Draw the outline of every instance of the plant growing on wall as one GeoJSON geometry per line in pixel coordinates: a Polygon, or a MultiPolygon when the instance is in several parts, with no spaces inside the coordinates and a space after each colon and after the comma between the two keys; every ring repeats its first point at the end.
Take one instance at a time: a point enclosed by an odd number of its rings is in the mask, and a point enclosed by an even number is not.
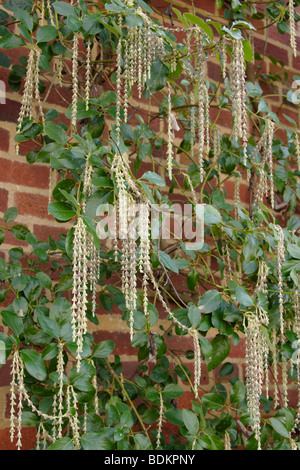
{"type": "MultiPolygon", "coordinates": [[[[223,18],[204,19],[195,14],[193,3],[185,12],[169,6],[170,21],[158,22],[155,8],[142,0],[113,0],[109,3],[17,0],[7,0],[1,13],[1,49],[25,48],[29,51],[12,67],[5,52],[0,57],[2,66],[10,67],[9,84],[15,92],[23,85],[21,106],[15,137],[17,153],[22,142],[33,141],[36,149],[26,154],[28,163],[42,162],[50,165],[49,213],[69,229],[56,240],[40,241],[25,227],[15,222],[18,208],[7,209],[0,234],[2,243],[8,232],[28,245],[10,249],[6,260],[0,259],[3,303],[12,294],[12,302],[1,311],[2,321],[10,333],[0,335],[7,360],[11,358],[11,436],[22,449],[22,425],[34,425],[37,432],[36,449],[228,449],[242,446],[247,449],[298,449],[299,409],[289,407],[288,381],[294,381],[300,391],[299,340],[299,267],[300,251],[297,210],[300,154],[298,124],[288,117],[289,127],[283,126],[261,89],[263,80],[275,84],[282,79],[280,73],[268,76],[261,74],[263,58],[253,47],[254,20],[264,20],[266,29],[275,25],[280,34],[289,34],[292,53],[297,54],[296,24],[300,17],[295,10],[300,1],[270,1],[262,13],[254,1],[216,1],[218,9],[225,8],[223,18]],[[110,312],[116,304],[129,331],[128,340],[137,351],[136,372],[129,380],[111,339],[97,343],[88,328],[91,323],[102,329],[98,309],[110,312]],[[58,111],[45,107],[51,88],[71,87],[72,96],[66,114],[68,124],[60,121],[58,111]],[[245,378],[238,378],[228,357],[232,346],[239,344],[241,337],[245,337],[245,378]],[[220,82],[208,78],[207,65],[212,59],[221,66],[220,82]],[[239,188],[243,179],[249,184],[250,203],[248,208],[240,200],[239,188]],[[180,409],[175,403],[188,389],[194,393],[190,406],[180,409]],[[202,386],[204,364],[208,374],[215,373],[214,385],[208,390],[202,386]],[[222,129],[222,112],[231,113],[232,133],[222,129]],[[229,180],[235,182],[234,201],[229,204],[225,184],[229,180]],[[174,338],[185,344],[188,337],[192,348],[179,351],[172,343],[174,338]],[[181,293],[175,281],[182,276],[189,295],[181,293]],[[161,306],[168,321],[160,321],[161,306]]],[[[288,92],[286,99],[293,102],[295,96],[288,92]]]]}

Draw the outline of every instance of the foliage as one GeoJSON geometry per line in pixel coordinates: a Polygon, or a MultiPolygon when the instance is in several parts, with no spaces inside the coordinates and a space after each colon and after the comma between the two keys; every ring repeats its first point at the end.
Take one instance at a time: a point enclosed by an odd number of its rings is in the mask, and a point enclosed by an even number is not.
{"type": "MultiPolygon", "coordinates": [[[[289,2],[270,1],[263,12],[253,1],[216,1],[218,9],[224,8],[224,22],[201,18],[193,13],[172,9],[171,19],[179,21],[183,29],[196,28],[204,44],[194,70],[190,72],[188,41],[180,42],[172,28],[162,28],[158,21],[151,21],[151,38],[161,45],[161,56],[152,61],[145,77],[135,86],[128,81],[125,95],[120,95],[120,76],[126,75],[126,40],[130,41],[129,30],[143,27],[156,11],[143,1],[112,0],[104,5],[80,0],[76,5],[60,1],[40,3],[29,0],[7,0],[1,13],[0,47],[5,51],[22,46],[38,54],[37,72],[31,74],[39,106],[60,77],[64,86],[72,85],[73,97],[63,120],[55,109],[39,107],[37,119],[28,111],[28,98],[24,102],[24,115],[17,124],[16,144],[32,140],[36,147],[26,155],[28,164],[47,163],[60,177],[51,191],[50,214],[67,229],[57,240],[40,241],[25,227],[15,222],[19,211],[14,207],[5,211],[0,240],[3,244],[9,234],[22,243],[9,250],[7,260],[0,258],[2,321],[9,333],[0,333],[0,339],[5,345],[6,359],[15,358],[11,398],[12,429],[16,428],[17,444],[21,448],[21,425],[37,426],[37,446],[51,450],[94,449],[206,449],[241,448],[288,449],[297,447],[297,428],[300,409],[289,408],[286,386],[287,376],[297,384],[299,377],[297,362],[293,362],[299,333],[298,277],[300,253],[298,203],[300,192],[298,167],[300,147],[297,143],[297,123],[287,115],[288,127],[282,124],[262,88],[265,83],[274,87],[286,81],[285,64],[270,56],[279,73],[262,74],[265,58],[253,50],[251,36],[255,20],[264,20],[283,34],[292,34],[289,2]],[[164,240],[152,236],[149,257],[155,283],[147,279],[148,294],[138,288],[136,302],[130,311],[122,284],[122,247],[116,249],[99,239],[100,206],[113,203],[122,196],[115,161],[128,155],[126,193],[157,206],[175,207],[178,194],[194,207],[204,203],[204,245],[190,249],[185,239],[164,240]],[[92,334],[83,330],[81,347],[74,336],[74,260],[78,242],[73,243],[79,218],[101,261],[97,276],[97,292],[92,278],[87,280],[86,316],[91,325],[100,330],[99,317],[94,314],[95,300],[100,311],[110,313],[116,307],[133,333],[131,342],[136,351],[136,373],[129,379],[112,340],[97,342],[92,334]],[[236,61],[234,45],[242,43],[246,75],[246,114],[253,133],[235,136],[234,131],[239,118],[237,96],[242,100],[235,82],[234,69],[226,68],[225,58],[236,61]],[[232,348],[242,342],[246,332],[246,358],[248,368],[246,380],[240,379],[229,357],[232,348]],[[203,63],[213,55],[225,74],[225,79],[193,82],[193,75],[201,77],[203,63]],[[193,383],[199,350],[212,384],[206,387],[193,383]],[[249,209],[238,200],[238,185],[247,173],[250,200],[249,209]],[[263,367],[270,368],[271,391],[254,388],[263,367]],[[130,104],[138,91],[142,100],[157,105],[154,115],[130,104]],[[197,158],[198,133],[205,137],[205,126],[209,126],[210,146],[197,158]],[[179,351],[171,342],[177,338],[183,341],[191,334],[195,350],[179,351]],[[181,142],[170,137],[171,112],[183,134],[181,142]],[[231,115],[233,126],[232,135],[221,130],[223,112],[231,115]],[[225,187],[228,180],[235,182],[236,198],[229,203],[225,187]],[[188,407],[177,407],[177,400],[192,391],[193,396],[188,407]],[[259,354],[264,365],[250,362],[251,347],[256,347],[259,354]],[[175,283],[176,276],[183,278],[187,294],[179,293],[175,283]],[[160,303],[167,309],[168,322],[160,321],[160,303]],[[259,431],[255,424],[257,400],[264,415],[259,416],[259,431]],[[89,62],[86,58],[89,46],[98,52],[89,62]],[[85,187],[87,167],[91,169],[90,187],[85,187]],[[76,39],[83,38],[76,63],[76,39]],[[278,389],[278,367],[282,370],[283,382],[278,389]],[[201,129],[200,111],[202,105],[206,121],[201,129]],[[216,117],[208,121],[208,104],[216,117]],[[165,127],[157,132],[157,123],[164,119],[165,127]],[[266,278],[261,274],[262,262],[267,266],[266,278]],[[10,23],[19,25],[15,33],[9,29],[10,23]],[[261,195],[261,187],[265,184],[268,190],[261,195]],[[252,344],[252,331],[258,332],[252,344]],[[277,256],[281,246],[283,257],[277,256]]],[[[0,52],[0,65],[9,69],[9,86],[17,92],[25,80],[24,96],[31,91],[26,86],[29,58],[21,55],[18,64],[11,65],[9,53],[0,52]]],[[[291,91],[284,97],[293,105],[291,91]]]]}

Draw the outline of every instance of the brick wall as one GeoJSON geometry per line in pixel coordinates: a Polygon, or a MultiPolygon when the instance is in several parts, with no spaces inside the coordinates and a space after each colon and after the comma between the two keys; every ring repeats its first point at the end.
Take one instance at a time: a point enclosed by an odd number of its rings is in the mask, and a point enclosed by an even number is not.
{"type": "MultiPolygon", "coordinates": [[[[7,85],[6,104],[0,104],[0,220],[8,207],[17,206],[19,213],[17,222],[27,226],[38,238],[47,239],[49,233],[55,240],[62,229],[62,225],[56,223],[48,214],[47,209],[49,194],[49,166],[45,164],[30,164],[26,162],[26,153],[34,148],[26,144],[21,144],[19,157],[16,155],[14,138],[15,128],[20,106],[21,94],[11,91],[7,85]]],[[[284,95],[291,87],[294,75],[300,74],[300,57],[293,58],[288,36],[283,37],[277,33],[276,27],[271,29],[267,37],[260,21],[256,25],[258,29],[254,33],[255,50],[261,54],[272,55],[286,64],[285,69],[288,74],[288,80],[274,91],[261,83],[265,93],[272,94],[278,92],[284,95]]],[[[115,307],[109,314],[99,307],[97,313],[99,317],[99,326],[91,325],[90,331],[94,333],[97,341],[112,339],[117,346],[117,352],[126,366],[126,374],[130,376],[136,365],[136,350],[130,345],[128,329],[122,319],[120,311],[115,307]]],[[[9,373],[10,362],[0,369],[0,449],[11,449],[8,432],[9,422],[8,398],[10,377],[9,373]]],[[[289,116],[298,123],[298,109],[283,98],[273,96],[268,98],[268,103],[274,112],[279,112],[279,118],[288,125],[282,114],[289,116]]],[[[66,106],[71,102],[69,89],[54,88],[50,94],[45,109],[55,108],[59,112],[61,120],[66,106]]],[[[235,365],[234,374],[242,378],[244,374],[244,341],[242,337],[239,345],[232,348],[229,360],[235,365]]],[[[214,0],[194,0],[196,12],[204,17],[218,16],[217,21],[222,21],[223,11],[216,11],[214,0]]],[[[166,25],[170,24],[169,18],[163,14],[169,2],[164,0],[154,0],[152,3],[160,13],[155,16],[166,25]]],[[[207,64],[207,77],[217,83],[221,73],[217,60],[213,60],[207,64]]],[[[231,125],[231,114],[223,109],[218,118],[218,124],[222,132],[227,132],[231,125]]],[[[203,377],[200,385],[209,391],[219,371],[214,371],[208,375],[203,365],[203,377]]],[[[187,337],[174,338],[172,347],[181,351],[193,348],[187,337]]],[[[24,433],[24,449],[33,447],[34,442],[33,429],[27,429],[24,433]]],[[[241,198],[244,205],[248,207],[249,193],[246,181],[241,184],[241,198]]],[[[263,70],[266,74],[279,71],[267,57],[263,64],[263,70]]],[[[1,256],[7,256],[7,252],[16,242],[11,238],[7,238],[1,249],[1,256]]],[[[234,190],[233,181],[229,180],[225,184],[229,202],[233,202],[234,190]]],[[[179,276],[173,276],[172,280],[178,289],[187,289],[186,284],[179,276]]],[[[153,120],[153,127],[157,132],[166,129],[163,120],[153,120]]],[[[192,397],[187,392],[179,401],[178,406],[186,406],[192,397]]],[[[0,79],[7,83],[8,70],[0,67],[0,79]]],[[[148,111],[148,102],[139,102],[136,97],[133,103],[148,111]]],[[[18,63],[17,51],[8,52],[13,64],[18,63]]],[[[191,163],[183,153],[176,157],[184,165],[191,163]]],[[[296,388],[291,393],[290,406],[296,406],[296,388]]],[[[176,7],[182,7],[183,11],[191,3],[177,0],[176,7]]],[[[165,312],[160,308],[161,324],[167,324],[165,312]]],[[[182,137],[179,132],[176,136],[179,144],[182,137]]],[[[180,198],[179,191],[175,191],[174,198],[180,198]]],[[[187,360],[187,365],[192,368],[192,363],[187,360]]],[[[158,111],[157,107],[152,107],[153,112],[158,111]]],[[[161,154],[157,152],[157,158],[161,158],[161,154]]],[[[211,266],[217,271],[217,267],[211,266]]]]}

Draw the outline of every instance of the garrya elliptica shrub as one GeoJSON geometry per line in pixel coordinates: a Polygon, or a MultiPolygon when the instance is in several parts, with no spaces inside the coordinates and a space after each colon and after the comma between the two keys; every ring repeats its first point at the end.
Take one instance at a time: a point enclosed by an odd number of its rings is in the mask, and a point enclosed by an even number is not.
{"type": "MultiPolygon", "coordinates": [[[[221,16],[204,19],[194,13],[193,1],[180,11],[170,4],[163,25],[154,7],[142,0],[112,0],[105,2],[33,0],[6,0],[0,13],[2,50],[22,47],[29,54],[20,58],[20,64],[11,66],[9,57],[1,51],[0,64],[10,69],[9,85],[16,93],[22,85],[22,100],[16,128],[16,153],[23,141],[33,141],[37,147],[26,155],[28,163],[42,162],[50,165],[49,213],[68,230],[56,240],[41,241],[25,227],[14,222],[19,212],[13,207],[6,211],[0,233],[2,244],[8,232],[28,245],[10,249],[5,260],[0,258],[2,286],[0,300],[13,299],[0,313],[7,334],[0,334],[5,360],[11,360],[11,439],[22,449],[22,426],[36,426],[36,449],[195,449],[297,449],[300,417],[300,366],[298,354],[300,335],[299,274],[300,247],[297,203],[300,196],[300,147],[297,123],[288,117],[289,127],[282,125],[259,84],[285,82],[284,65],[272,56],[271,60],[281,73],[268,75],[261,73],[264,57],[254,49],[255,19],[289,36],[292,53],[297,56],[296,24],[300,18],[295,9],[300,1],[268,1],[262,10],[260,1],[215,0],[221,16]],[[101,329],[100,311],[111,312],[115,305],[121,312],[130,343],[136,350],[136,373],[128,379],[111,339],[96,343],[90,328],[101,329]],[[58,112],[46,105],[53,86],[60,91],[70,86],[72,97],[65,114],[69,124],[60,122],[58,112]],[[228,354],[244,338],[245,378],[237,377],[228,354]],[[207,65],[212,60],[221,66],[220,82],[208,78],[207,65]],[[298,409],[289,406],[289,381],[299,390],[298,409]],[[190,337],[191,350],[179,350],[171,346],[174,336],[183,342],[190,337]],[[194,394],[188,408],[177,407],[177,399],[189,391],[194,394]],[[239,189],[242,181],[249,185],[250,206],[241,199],[239,189]],[[235,183],[234,202],[229,204],[224,184],[229,180],[235,183]],[[184,276],[188,294],[177,291],[175,277],[184,276]],[[222,126],[222,112],[231,113],[231,133],[222,126]],[[202,377],[212,372],[216,376],[209,390],[202,385],[202,377]],[[279,209],[285,208],[285,225],[281,221],[279,209]],[[7,27],[13,23],[17,26],[14,33],[7,27]],[[178,195],[186,202],[177,205],[178,195]],[[162,310],[167,320],[159,318],[162,310]]],[[[293,89],[283,98],[295,104],[293,89]]]]}

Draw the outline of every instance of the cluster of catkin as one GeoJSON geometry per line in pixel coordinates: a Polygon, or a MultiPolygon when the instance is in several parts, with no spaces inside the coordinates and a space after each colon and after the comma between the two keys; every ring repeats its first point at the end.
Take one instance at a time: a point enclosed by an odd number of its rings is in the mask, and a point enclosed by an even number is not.
{"type": "MultiPolygon", "coordinates": [[[[19,350],[15,349],[12,356],[10,398],[10,437],[12,442],[16,438],[16,446],[19,451],[22,447],[22,415],[25,403],[29,406],[32,412],[38,416],[40,420],[36,436],[36,450],[47,449],[48,445],[63,437],[65,430],[71,431],[74,445],[74,449],[80,449],[81,445],[80,441],[81,427],[79,420],[80,411],[78,405],[78,401],[76,393],[72,384],[66,382],[65,372],[64,351],[63,343],[59,342],[56,371],[58,382],[53,384],[53,388],[55,391],[53,398],[52,408],[50,412],[45,412],[35,403],[31,399],[26,389],[24,378],[25,374],[25,367],[20,355],[19,350]],[[51,425],[50,431],[49,424],[51,425]]],[[[97,393],[98,387],[96,374],[96,370],[92,379],[92,383],[96,391],[94,408],[96,413],[98,413],[98,398],[97,393]]],[[[84,423],[86,423],[86,414],[87,410],[85,406],[84,413],[84,423]]],[[[85,433],[86,427],[82,426],[85,433]]],[[[93,361],[90,363],[94,366],[93,361]]]]}
{"type": "Polygon", "coordinates": [[[289,11],[290,37],[290,43],[294,56],[297,57],[297,53],[296,34],[296,28],[295,15],[295,11],[294,0],[289,0],[289,11]]]}
{"type": "Polygon", "coordinates": [[[247,407],[252,420],[252,428],[258,443],[259,450],[261,446],[260,441],[261,420],[260,405],[260,399],[264,378],[268,376],[268,352],[269,350],[266,338],[262,329],[264,322],[260,315],[260,312],[256,312],[247,315],[247,323],[245,327],[246,345],[246,385],[247,407]]]}
{"type": "MultiPolygon", "coordinates": [[[[115,124],[118,143],[120,139],[120,130],[121,108],[124,110],[124,121],[126,124],[128,117],[128,100],[134,86],[137,86],[138,97],[141,98],[146,81],[150,77],[152,64],[155,60],[164,56],[164,45],[162,37],[155,33],[152,27],[152,23],[148,16],[144,14],[139,7],[137,11],[143,19],[143,25],[126,28],[127,34],[125,38],[121,36],[118,41],[116,53],[116,67],[117,71],[116,84],[117,101],[116,120],[115,124]]],[[[124,26],[121,14],[118,21],[121,29],[124,26]]]]}
{"type": "MultiPolygon", "coordinates": [[[[30,50],[27,62],[25,81],[20,110],[17,122],[17,135],[21,132],[23,122],[25,118],[33,119],[34,115],[34,97],[37,102],[39,107],[39,112],[40,118],[44,126],[44,115],[40,96],[39,87],[39,68],[41,52],[38,47],[32,46],[30,50]]],[[[17,143],[16,149],[17,155],[19,151],[19,147],[17,143]]]]}
{"type": "MultiPolygon", "coordinates": [[[[83,340],[84,336],[87,331],[87,314],[88,292],[91,291],[92,295],[92,314],[95,315],[97,285],[100,267],[100,260],[99,251],[95,246],[92,234],[88,232],[82,216],[80,215],[77,220],[74,230],[73,251],[73,277],[72,300],[72,321],[73,340],[77,345],[77,362],[78,370],[80,367],[81,354],[83,347],[83,340]]],[[[84,213],[86,198],[93,192],[93,187],[91,182],[92,176],[92,167],[87,156],[84,174],[83,189],[83,193],[85,198],[82,204],[82,212],[84,213]]]]}
{"type": "Polygon", "coordinates": [[[205,36],[199,27],[194,27],[187,31],[186,36],[186,58],[184,62],[184,71],[193,88],[191,92],[190,113],[190,131],[191,153],[193,158],[195,151],[198,155],[198,159],[200,176],[200,183],[204,178],[204,151],[208,155],[210,147],[210,118],[208,84],[205,79],[206,75],[205,71],[205,66],[208,56],[205,51],[204,42],[205,44],[205,36]],[[194,148],[196,142],[198,147],[194,148]]]}
{"type": "Polygon", "coordinates": [[[258,175],[259,179],[255,189],[254,203],[256,204],[264,202],[264,197],[269,196],[272,209],[274,209],[275,205],[274,194],[274,187],[273,174],[274,170],[273,165],[273,140],[274,136],[275,126],[274,122],[269,119],[266,119],[264,130],[261,137],[258,142],[255,148],[249,157],[252,158],[256,154],[261,154],[261,160],[258,164],[258,175]]]}
{"type": "Polygon", "coordinates": [[[138,273],[142,274],[143,278],[142,284],[143,292],[143,309],[146,316],[148,315],[148,276],[151,268],[150,259],[150,210],[148,201],[144,199],[140,192],[136,187],[129,173],[128,158],[126,154],[115,156],[112,166],[112,171],[116,180],[118,195],[118,206],[117,220],[119,228],[119,237],[121,244],[121,255],[122,289],[125,299],[126,307],[129,312],[130,337],[133,338],[134,330],[134,313],[137,307],[137,289],[138,273]]]}
{"type": "Polygon", "coordinates": [[[151,204],[148,199],[139,189],[130,174],[127,154],[124,154],[115,156],[112,166],[112,172],[115,178],[118,192],[118,216],[119,238],[121,243],[120,252],[121,269],[122,277],[122,290],[125,298],[126,308],[129,313],[130,338],[133,339],[134,333],[134,312],[137,307],[137,282],[139,272],[142,276],[143,302],[143,308],[145,316],[148,317],[148,289],[152,286],[166,311],[172,321],[193,338],[195,367],[194,365],[194,386],[195,396],[198,397],[198,391],[201,375],[201,352],[198,332],[193,328],[188,328],[178,320],[168,306],[161,292],[161,290],[154,276],[150,259],[150,228],[150,218],[151,204]]]}
{"type": "Polygon", "coordinates": [[[234,120],[233,123],[233,136],[236,140],[241,139],[243,146],[243,163],[246,164],[247,160],[247,145],[248,141],[247,134],[248,125],[247,116],[246,91],[246,74],[243,41],[240,39],[233,39],[232,46],[232,112],[234,120]]]}
{"type": "MultiPolygon", "coordinates": [[[[264,328],[269,326],[269,321],[267,313],[261,306],[257,306],[255,312],[250,312],[246,314],[245,323],[246,351],[246,393],[248,409],[252,420],[252,425],[253,431],[258,442],[258,448],[261,449],[261,440],[260,433],[261,425],[260,398],[262,391],[263,384],[265,384],[265,393],[268,398],[269,383],[268,364],[269,347],[264,328]]],[[[257,282],[254,295],[257,297],[260,293],[267,294],[267,279],[269,270],[266,262],[262,260],[259,265],[257,282]]]]}

